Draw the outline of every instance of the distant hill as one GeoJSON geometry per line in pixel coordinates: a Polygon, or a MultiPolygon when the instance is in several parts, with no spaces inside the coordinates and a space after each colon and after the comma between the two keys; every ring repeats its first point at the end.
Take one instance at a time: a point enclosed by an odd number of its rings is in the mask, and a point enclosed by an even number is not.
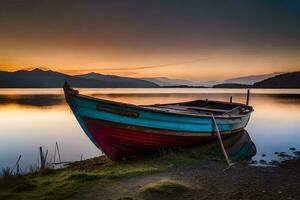
{"type": "Polygon", "coordinates": [[[300,88],[300,71],[296,72],[294,72],[282,74],[276,76],[256,83],[255,82],[254,87],[259,88],[300,88]]]}
{"type": "Polygon", "coordinates": [[[181,85],[177,85],[175,86],[162,86],[160,87],[167,88],[207,88],[209,87],[199,86],[195,86],[181,85]]]}
{"type": "Polygon", "coordinates": [[[21,70],[14,72],[10,72],[0,71],[0,88],[14,88],[12,87],[20,88],[59,88],[63,86],[64,81],[68,81],[72,87],[84,88],[88,88],[88,87],[92,88],[115,87],[123,88],[128,87],[160,87],[154,83],[141,80],[135,80],[123,78],[119,77],[120,81],[116,81],[117,77],[114,78],[114,80],[110,80],[109,78],[101,80],[91,79],[75,76],[73,76],[53,71],[49,70],[34,69],[30,71],[26,70],[21,70]]]}
{"type": "Polygon", "coordinates": [[[240,77],[224,80],[223,84],[224,82],[225,84],[229,83],[232,83],[246,85],[252,85],[257,82],[262,81],[269,78],[282,74],[282,72],[275,72],[275,73],[259,75],[255,75],[240,77]]]}
{"type": "Polygon", "coordinates": [[[197,86],[198,84],[192,81],[185,80],[181,79],[172,79],[164,77],[156,77],[154,78],[141,78],[144,80],[150,81],[157,84],[157,85],[162,86],[177,86],[184,85],[193,86],[197,86]]]}
{"type": "Polygon", "coordinates": [[[163,87],[174,86],[184,86],[201,87],[210,87],[218,83],[219,82],[211,81],[204,82],[198,81],[193,81],[181,79],[172,79],[164,77],[156,77],[154,78],[141,78],[144,80],[150,81],[158,85],[163,87]]]}
{"type": "MultiPolygon", "coordinates": [[[[282,72],[275,72],[275,73],[259,75],[255,75],[239,77],[223,80],[225,81],[192,81],[181,79],[172,79],[163,77],[147,78],[141,78],[144,80],[150,81],[158,85],[163,87],[172,86],[179,86],[183,85],[197,87],[213,87],[216,85],[220,85],[220,87],[225,87],[226,86],[230,87],[232,85],[224,85],[222,86],[222,84],[233,84],[248,85],[252,85],[255,83],[271,77],[273,77],[277,75],[282,74],[282,72]]],[[[232,86],[236,87],[239,85],[233,85],[232,86]]]]}
{"type": "Polygon", "coordinates": [[[213,88],[250,88],[254,86],[252,85],[248,85],[233,83],[224,83],[222,84],[218,84],[213,86],[213,88]]]}
{"type": "Polygon", "coordinates": [[[105,81],[115,85],[126,85],[126,87],[134,87],[132,88],[139,87],[158,87],[158,85],[150,81],[142,80],[143,79],[125,77],[110,75],[105,75],[97,73],[92,72],[87,74],[77,75],[75,77],[88,79],[93,80],[105,81]]]}

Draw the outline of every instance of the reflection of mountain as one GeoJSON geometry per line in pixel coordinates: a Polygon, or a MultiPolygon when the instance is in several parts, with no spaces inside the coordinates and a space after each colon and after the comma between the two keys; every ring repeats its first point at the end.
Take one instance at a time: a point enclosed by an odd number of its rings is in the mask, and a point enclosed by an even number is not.
{"type": "Polygon", "coordinates": [[[0,95],[0,106],[3,105],[14,104],[27,106],[31,106],[44,107],[57,105],[64,104],[65,102],[64,97],[61,95],[0,95]]]}
{"type": "Polygon", "coordinates": [[[61,88],[64,82],[67,81],[74,87],[94,88],[115,87],[121,88],[130,87],[159,87],[155,84],[144,80],[134,79],[119,77],[108,76],[100,75],[107,78],[97,79],[84,78],[85,74],[81,77],[73,76],[49,70],[45,71],[40,69],[35,69],[30,71],[22,70],[14,72],[8,72],[0,71],[0,88],[57,88],[61,88]]]}

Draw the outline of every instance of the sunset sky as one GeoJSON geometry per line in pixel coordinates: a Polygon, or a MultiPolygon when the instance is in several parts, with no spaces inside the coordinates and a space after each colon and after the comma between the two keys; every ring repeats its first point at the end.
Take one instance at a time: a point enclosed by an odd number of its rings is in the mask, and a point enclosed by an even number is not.
{"type": "Polygon", "coordinates": [[[227,1],[197,0],[134,0],[71,0],[67,1],[59,0],[0,0],[0,69],[10,71],[29,68],[41,67],[71,74],[87,73],[92,71],[101,73],[137,77],[162,77],[179,78],[202,81],[211,80],[218,80],[240,76],[277,72],[300,71],[300,1],[274,0],[227,1]]]}

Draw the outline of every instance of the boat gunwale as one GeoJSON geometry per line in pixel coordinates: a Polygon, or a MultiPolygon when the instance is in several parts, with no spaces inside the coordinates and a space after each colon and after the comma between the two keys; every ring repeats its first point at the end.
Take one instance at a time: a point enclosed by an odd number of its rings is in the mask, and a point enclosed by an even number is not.
{"type": "MultiPolygon", "coordinates": [[[[142,110],[151,112],[167,114],[183,116],[200,117],[206,117],[211,118],[211,114],[204,114],[202,113],[198,114],[194,114],[169,112],[162,110],[157,110],[140,106],[140,105],[131,104],[120,102],[113,101],[100,98],[93,97],[88,95],[84,95],[79,93],[78,90],[74,90],[78,92],[78,93],[71,92],[70,89],[68,89],[64,91],[70,95],[72,95],[81,98],[98,102],[102,102],[122,106],[126,106],[130,108],[142,110]]],[[[223,119],[235,119],[245,117],[250,114],[255,110],[250,106],[248,106],[244,104],[238,103],[230,103],[219,101],[207,101],[209,102],[216,103],[233,104],[239,106],[243,106],[251,108],[247,113],[238,115],[217,115],[213,116],[216,118],[223,119]]],[[[200,101],[198,100],[195,100],[191,101],[177,103],[163,104],[159,104],[162,105],[168,105],[184,103],[188,103],[196,101],[200,101]]],[[[152,105],[147,105],[150,106],[152,105]]]]}
{"type": "MultiPolygon", "coordinates": [[[[130,108],[135,109],[158,113],[159,113],[183,116],[198,117],[206,117],[211,118],[211,117],[213,113],[206,112],[209,114],[200,113],[198,114],[186,113],[182,113],[170,112],[162,110],[157,110],[145,107],[142,106],[144,105],[139,105],[131,104],[120,102],[108,100],[107,99],[97,98],[92,96],[80,94],[79,91],[72,88],[70,86],[66,81],[63,87],[65,95],[65,96],[69,95],[74,96],[81,98],[98,102],[102,102],[110,104],[113,104],[121,106],[126,106],[130,108]]],[[[244,114],[236,115],[231,114],[221,115],[214,115],[215,118],[224,119],[235,119],[245,117],[251,114],[254,110],[251,106],[245,104],[239,103],[232,103],[221,101],[214,101],[208,100],[206,99],[207,102],[215,103],[219,103],[227,105],[233,105],[245,107],[249,108],[249,111],[244,114]]],[[[188,103],[199,101],[203,101],[205,100],[198,99],[197,100],[182,102],[177,103],[157,104],[153,104],[156,105],[170,105],[188,103]]],[[[68,100],[67,103],[69,104],[68,100]]],[[[150,106],[152,105],[147,105],[150,106]]]]}

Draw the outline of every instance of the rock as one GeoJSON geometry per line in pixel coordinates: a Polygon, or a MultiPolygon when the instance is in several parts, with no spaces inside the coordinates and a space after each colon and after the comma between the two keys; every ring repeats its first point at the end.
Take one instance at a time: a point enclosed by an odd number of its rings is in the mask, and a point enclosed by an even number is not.
{"type": "Polygon", "coordinates": [[[278,157],[285,158],[290,158],[291,156],[286,154],[285,152],[280,152],[282,153],[278,154],[278,157]]]}
{"type": "Polygon", "coordinates": [[[293,152],[296,156],[300,156],[300,151],[295,151],[293,152]]]}
{"type": "Polygon", "coordinates": [[[250,163],[252,164],[256,164],[258,162],[255,160],[251,160],[250,163]]]}
{"type": "Polygon", "coordinates": [[[266,154],[262,154],[262,157],[266,157],[266,154]]]}
{"type": "Polygon", "coordinates": [[[269,163],[273,164],[277,164],[280,163],[276,160],[273,160],[269,163]]]}
{"type": "Polygon", "coordinates": [[[261,160],[259,161],[261,164],[265,164],[267,162],[265,160],[261,160]]]}
{"type": "Polygon", "coordinates": [[[290,148],[289,149],[289,150],[294,151],[297,149],[293,147],[292,147],[290,148]]]}

